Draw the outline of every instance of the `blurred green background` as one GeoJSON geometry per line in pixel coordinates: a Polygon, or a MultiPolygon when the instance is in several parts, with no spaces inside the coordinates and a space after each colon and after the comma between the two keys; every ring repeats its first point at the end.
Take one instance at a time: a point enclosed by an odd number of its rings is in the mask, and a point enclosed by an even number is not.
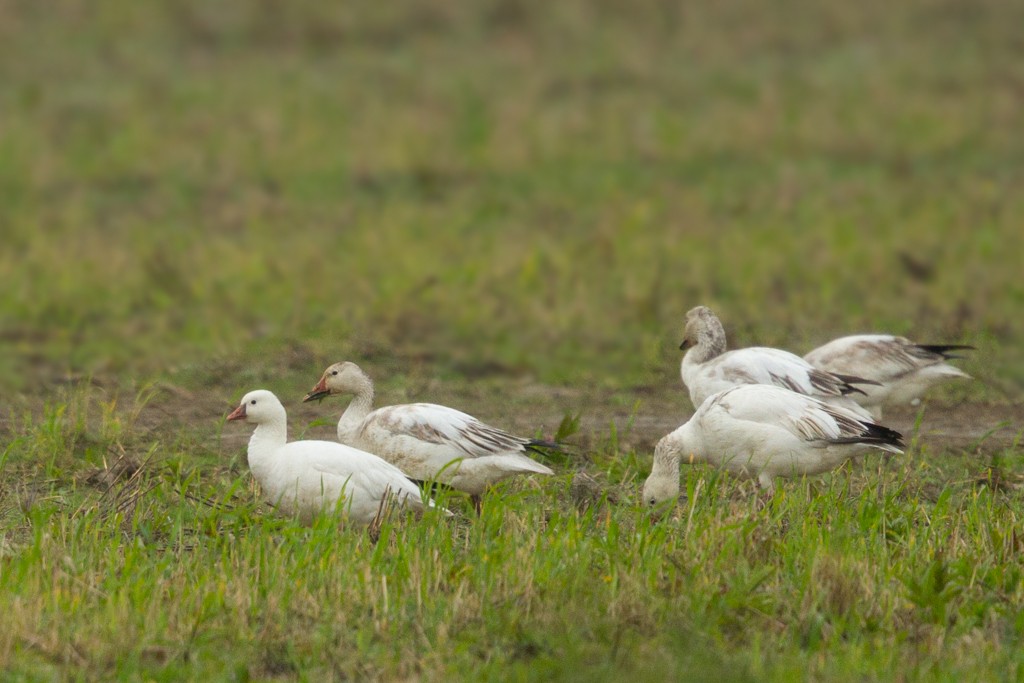
{"type": "Polygon", "coordinates": [[[772,344],[802,353],[835,335],[876,330],[981,347],[966,369],[984,380],[965,390],[978,401],[1014,399],[1023,383],[1024,139],[1024,5],[1004,0],[880,2],[611,2],[503,0],[334,3],[306,1],[6,1],[0,2],[0,277],[2,281],[0,380],[27,397],[44,395],[55,378],[108,376],[120,383],[161,376],[191,387],[216,386],[233,397],[245,390],[243,368],[267,364],[314,378],[322,363],[347,357],[398,372],[413,365],[450,381],[494,375],[590,389],[656,386],[677,393],[677,346],[683,312],[700,302],[717,308],[735,345],[772,344]]]}

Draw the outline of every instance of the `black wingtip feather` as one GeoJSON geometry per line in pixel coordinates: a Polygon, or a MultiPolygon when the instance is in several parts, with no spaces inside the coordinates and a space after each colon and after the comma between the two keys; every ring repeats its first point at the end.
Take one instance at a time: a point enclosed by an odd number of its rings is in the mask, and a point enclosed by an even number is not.
{"type": "Polygon", "coordinates": [[[554,441],[538,440],[530,440],[525,446],[526,449],[542,454],[546,451],[551,451],[564,452],[565,445],[554,441]]]}
{"type": "Polygon", "coordinates": [[[916,347],[925,351],[939,355],[948,360],[955,359],[961,359],[964,357],[949,352],[955,351],[968,350],[976,350],[976,347],[969,345],[939,345],[915,344],[916,347]]]}
{"type": "Polygon", "coordinates": [[[853,385],[858,384],[863,384],[880,386],[879,382],[854,376],[835,373],[830,373],[834,377],[840,380],[843,384],[841,390],[842,395],[846,396],[852,394],[857,393],[867,396],[866,392],[853,385]]]}
{"type": "Polygon", "coordinates": [[[857,436],[848,437],[830,440],[831,443],[838,444],[848,444],[852,443],[867,444],[880,444],[891,445],[899,448],[904,451],[906,447],[903,440],[903,436],[900,432],[878,424],[869,422],[861,422],[863,429],[857,436]]]}
{"type": "Polygon", "coordinates": [[[885,444],[895,446],[901,449],[906,449],[902,433],[876,423],[862,422],[864,429],[858,436],[832,440],[832,443],[852,443],[875,444],[885,444]]]}
{"type": "Polygon", "coordinates": [[[876,438],[879,443],[887,443],[898,447],[902,449],[906,447],[903,441],[903,435],[899,432],[890,428],[874,423],[866,423],[866,433],[869,438],[876,438]]]}
{"type": "MultiPolygon", "coordinates": [[[[848,385],[861,384],[877,386],[881,386],[881,383],[877,381],[871,380],[856,376],[835,373],[831,373],[848,385]]],[[[861,390],[854,388],[856,392],[861,390]]]]}
{"type": "Polygon", "coordinates": [[[455,489],[451,485],[441,482],[433,480],[423,480],[410,477],[405,477],[408,479],[418,487],[431,495],[435,495],[439,491],[454,491],[455,489]]]}

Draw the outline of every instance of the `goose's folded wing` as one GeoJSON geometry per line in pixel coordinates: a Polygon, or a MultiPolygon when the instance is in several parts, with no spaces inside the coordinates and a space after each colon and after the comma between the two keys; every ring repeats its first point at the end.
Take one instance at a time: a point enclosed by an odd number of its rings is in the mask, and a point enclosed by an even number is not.
{"type": "Polygon", "coordinates": [[[769,425],[786,429],[804,441],[839,443],[886,441],[898,440],[899,434],[872,423],[848,409],[823,402],[814,398],[768,386],[750,386],[741,391],[728,391],[716,396],[717,408],[726,411],[734,419],[769,425]]]}
{"type": "Polygon", "coordinates": [[[838,372],[848,372],[880,382],[892,381],[925,365],[943,361],[943,357],[902,337],[887,335],[858,335],[835,340],[807,354],[806,359],[815,366],[838,372]]]}
{"type": "Polygon", "coordinates": [[[417,403],[378,409],[373,415],[373,427],[385,430],[395,437],[404,436],[431,444],[450,448],[469,458],[520,452],[530,441],[488,425],[469,415],[457,410],[434,404],[417,403]]]}
{"type": "Polygon", "coordinates": [[[421,502],[421,494],[419,488],[398,469],[392,467],[388,469],[382,468],[364,469],[355,473],[352,478],[352,484],[361,488],[375,498],[379,498],[389,494],[402,498],[406,498],[411,502],[421,502]]]}
{"type": "Polygon", "coordinates": [[[760,347],[752,347],[731,352],[724,357],[727,361],[727,365],[723,365],[722,372],[726,373],[733,372],[748,375],[751,379],[750,383],[774,385],[801,394],[809,395],[840,396],[847,392],[845,383],[831,374],[817,369],[799,357],[783,350],[760,347]]]}
{"type": "Polygon", "coordinates": [[[376,456],[361,450],[332,442],[311,442],[294,442],[305,444],[323,444],[321,448],[308,449],[306,453],[306,461],[310,469],[340,486],[357,485],[372,495],[381,495],[388,484],[392,490],[418,490],[400,469],[376,456]]]}

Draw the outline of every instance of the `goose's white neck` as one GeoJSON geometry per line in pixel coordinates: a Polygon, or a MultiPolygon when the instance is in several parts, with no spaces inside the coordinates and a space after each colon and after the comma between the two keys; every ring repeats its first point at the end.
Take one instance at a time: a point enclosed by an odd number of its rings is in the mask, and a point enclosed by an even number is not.
{"type": "Polygon", "coordinates": [[[360,378],[352,400],[338,422],[337,430],[339,441],[346,443],[352,443],[362,423],[372,410],[374,397],[374,388],[371,380],[365,376],[360,378]]]}
{"type": "Polygon", "coordinates": [[[249,441],[247,454],[249,466],[255,477],[262,484],[267,481],[267,477],[274,464],[274,453],[287,443],[287,424],[285,419],[280,419],[258,424],[249,441]]]}

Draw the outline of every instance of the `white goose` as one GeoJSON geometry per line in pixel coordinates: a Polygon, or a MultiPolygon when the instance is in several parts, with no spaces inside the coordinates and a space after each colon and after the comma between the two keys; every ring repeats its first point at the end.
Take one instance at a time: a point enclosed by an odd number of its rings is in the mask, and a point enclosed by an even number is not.
{"type": "Polygon", "coordinates": [[[653,469],[643,488],[643,504],[655,505],[678,497],[680,490],[679,473],[680,463],[708,463],[744,477],[756,478],[761,487],[770,492],[774,490],[773,478],[820,474],[835,469],[848,459],[871,448],[901,454],[903,446],[901,434],[862,418],[858,413],[772,385],[741,385],[718,393],[703,402],[689,421],[659,441],[655,450],[653,469]]]}
{"type": "Polygon", "coordinates": [[[419,488],[396,467],[372,454],[334,442],[307,440],[287,443],[287,418],[285,409],[273,393],[265,390],[256,390],[246,394],[227,420],[245,420],[257,424],[248,445],[248,464],[266,499],[285,513],[298,515],[307,524],[318,513],[337,510],[350,520],[368,524],[374,520],[384,501],[389,498],[401,506],[415,510],[422,510],[424,505],[419,488]]]}
{"type": "Polygon", "coordinates": [[[853,384],[872,383],[857,376],[841,375],[817,369],[799,356],[782,350],[764,347],[752,347],[727,351],[725,332],[719,319],[708,307],[698,306],[687,312],[684,336],[680,349],[686,350],[680,369],[682,380],[689,391],[692,403],[696,409],[711,395],[734,386],[748,384],[774,385],[801,394],[818,398],[855,411],[861,410],[848,396],[863,392],[853,384]]]}
{"type": "Polygon", "coordinates": [[[317,384],[303,400],[308,401],[336,394],[351,394],[355,396],[337,424],[338,439],[343,443],[372,452],[399,467],[415,480],[436,481],[470,494],[478,515],[481,510],[482,494],[489,485],[514,475],[531,473],[550,475],[552,470],[527,456],[526,452],[540,447],[557,448],[557,444],[518,437],[486,424],[467,414],[441,405],[422,403],[389,406],[373,410],[374,387],[370,378],[353,362],[340,362],[328,367],[317,384]]]}
{"type": "Polygon", "coordinates": [[[950,352],[975,348],[968,345],[934,345],[918,344],[900,336],[877,334],[864,334],[838,338],[809,352],[804,358],[815,367],[828,372],[853,374],[878,383],[863,387],[863,393],[850,397],[867,410],[876,420],[881,418],[883,405],[887,403],[917,403],[921,395],[933,385],[946,380],[958,378],[971,378],[968,374],[944,361],[961,357],[950,352]]]}

